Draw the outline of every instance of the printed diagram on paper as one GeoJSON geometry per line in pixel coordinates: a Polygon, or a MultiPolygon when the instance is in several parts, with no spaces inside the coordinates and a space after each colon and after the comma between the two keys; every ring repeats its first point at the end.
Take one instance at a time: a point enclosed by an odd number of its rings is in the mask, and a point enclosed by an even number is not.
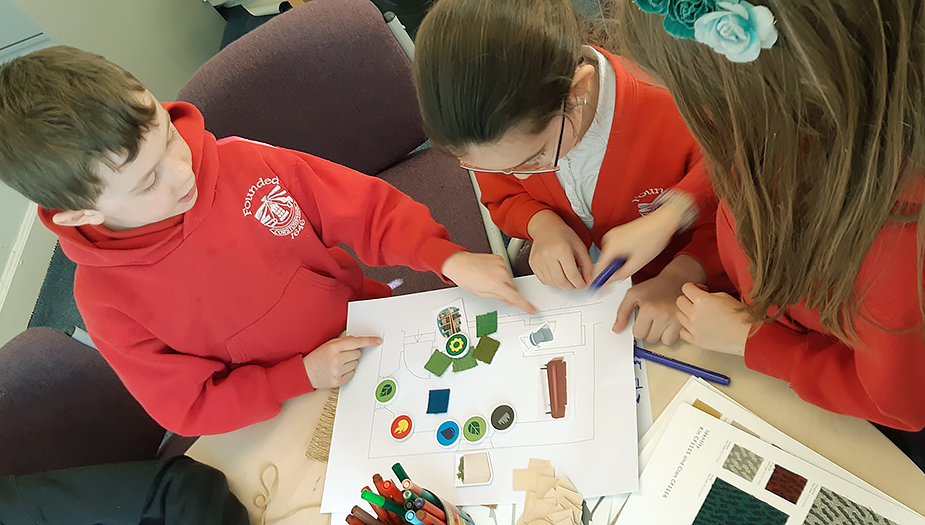
{"type": "Polygon", "coordinates": [[[512,491],[512,473],[534,456],[552,460],[586,496],[630,492],[637,487],[636,385],[630,329],[615,335],[611,330],[615,313],[629,285],[621,282],[594,296],[584,291],[564,292],[545,287],[532,276],[517,279],[519,290],[541,310],[535,316],[497,302],[473,297],[457,288],[350,304],[348,334],[383,336],[382,346],[364,350],[356,375],[340,392],[322,510],[342,513],[350,509],[372,473],[387,471],[397,460],[419,484],[460,505],[522,502],[523,495],[512,491]]]}

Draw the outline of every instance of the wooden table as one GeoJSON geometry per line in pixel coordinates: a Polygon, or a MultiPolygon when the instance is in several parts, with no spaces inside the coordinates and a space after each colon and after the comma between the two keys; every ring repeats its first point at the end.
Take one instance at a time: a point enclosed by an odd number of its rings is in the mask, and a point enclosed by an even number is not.
{"type": "MultiPolygon", "coordinates": [[[[867,421],[831,413],[802,401],[784,382],[747,369],[741,357],[710,352],[688,345],[677,345],[676,348],[652,348],[656,352],[669,353],[674,357],[728,375],[732,380],[730,387],[720,387],[730,396],[773,425],[921,514],[925,514],[925,475],[888,440],[867,421]]],[[[189,456],[222,470],[228,478],[231,489],[248,508],[254,524],[259,523],[260,512],[253,500],[262,491],[259,475],[271,462],[279,468],[279,487],[270,504],[267,519],[273,520],[300,506],[321,503],[326,464],[306,459],[305,452],[328,393],[323,391],[287,401],[279,415],[271,420],[227,434],[200,438],[188,452],[189,456]]],[[[686,374],[651,363],[648,368],[653,414],[656,418],[688,379],[686,374]]],[[[279,523],[296,523],[327,524],[330,518],[315,509],[303,511],[279,523]]]]}

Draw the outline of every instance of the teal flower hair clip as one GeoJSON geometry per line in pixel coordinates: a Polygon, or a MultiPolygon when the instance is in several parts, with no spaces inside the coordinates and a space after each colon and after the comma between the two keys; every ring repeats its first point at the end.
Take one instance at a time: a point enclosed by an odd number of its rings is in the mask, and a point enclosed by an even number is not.
{"type": "Polygon", "coordinates": [[[759,56],[761,49],[770,48],[777,42],[778,36],[773,15],[767,7],[754,5],[744,0],[634,0],[638,7],[645,12],[664,16],[664,28],[668,33],[677,38],[694,40],[707,45],[733,62],[751,62],[759,56]]]}

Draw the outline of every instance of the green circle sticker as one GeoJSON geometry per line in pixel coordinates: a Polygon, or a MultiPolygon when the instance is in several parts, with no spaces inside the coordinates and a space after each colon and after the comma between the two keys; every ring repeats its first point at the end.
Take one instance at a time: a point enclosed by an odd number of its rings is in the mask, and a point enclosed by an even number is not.
{"type": "Polygon", "coordinates": [[[448,338],[445,346],[446,352],[450,357],[457,358],[462,356],[467,352],[469,345],[468,339],[466,335],[462,333],[457,333],[448,338]]]}
{"type": "Polygon", "coordinates": [[[376,398],[379,403],[385,404],[393,400],[397,392],[397,383],[392,379],[386,379],[381,381],[376,388],[376,398]]]}
{"type": "Polygon", "coordinates": [[[463,427],[463,435],[467,441],[473,444],[480,442],[485,436],[488,430],[488,426],[485,418],[481,416],[471,416],[465,423],[463,427]]]}

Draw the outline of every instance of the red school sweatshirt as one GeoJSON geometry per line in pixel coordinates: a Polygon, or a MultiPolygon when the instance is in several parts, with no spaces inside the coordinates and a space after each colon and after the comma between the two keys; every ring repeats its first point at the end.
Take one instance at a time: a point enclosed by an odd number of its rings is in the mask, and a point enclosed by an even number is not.
{"type": "MultiPolygon", "coordinates": [[[[764,323],[746,340],[745,363],[749,368],[785,380],[802,399],[830,411],[854,416],[902,430],[917,431],[925,427],[925,342],[922,335],[918,291],[921,274],[917,261],[916,224],[887,223],[881,230],[865,259],[857,276],[845,276],[855,279],[855,289],[860,300],[858,318],[854,321],[858,336],[856,343],[846,345],[821,325],[818,309],[810,308],[803,302],[786,309],[776,322],[764,323]]],[[[754,285],[748,269],[748,259],[735,240],[735,219],[727,206],[721,202],[717,218],[718,246],[724,267],[743,298],[747,297],[754,285]]]]}
{"type": "Polygon", "coordinates": [[[535,174],[524,180],[509,175],[478,172],[476,176],[482,193],[481,200],[500,229],[512,237],[531,239],[526,228],[533,215],[542,210],[553,210],[576,232],[588,248],[593,244],[600,246],[602,237],[612,228],[632,221],[648,213],[654,200],[663,192],[673,188],[686,192],[695,200],[699,210],[698,219],[692,227],[674,238],[660,255],[634,275],[634,282],[641,282],[655,276],[681,252],[693,256],[706,269],[710,290],[730,290],[731,286],[723,271],[716,249],[715,228],[716,199],[707,176],[703,154],[680,115],[668,91],[645,81],[628,61],[596,47],[609,60],[614,69],[616,86],[614,116],[605,154],[592,200],[593,227],[589,230],[574,211],[555,173],[535,174]]]}
{"type": "Polygon", "coordinates": [[[346,329],[347,301],[389,296],[389,287],[365,278],[357,262],[336,245],[342,242],[355,248],[360,258],[372,265],[403,265],[439,273],[446,258],[462,248],[450,242],[446,230],[432,219],[427,208],[380,180],[310,155],[237,138],[218,140],[204,129],[202,115],[190,103],[165,104],[178,131],[191,149],[198,194],[194,208],[182,215],[119,233],[100,226],[72,228],[53,224],[54,210],[39,210],[43,223],[58,235],[63,251],[76,263],[75,298],[91,337],[132,394],[163,427],[183,435],[224,433],[273,417],[286,399],[313,391],[301,358],[346,329]]]}

